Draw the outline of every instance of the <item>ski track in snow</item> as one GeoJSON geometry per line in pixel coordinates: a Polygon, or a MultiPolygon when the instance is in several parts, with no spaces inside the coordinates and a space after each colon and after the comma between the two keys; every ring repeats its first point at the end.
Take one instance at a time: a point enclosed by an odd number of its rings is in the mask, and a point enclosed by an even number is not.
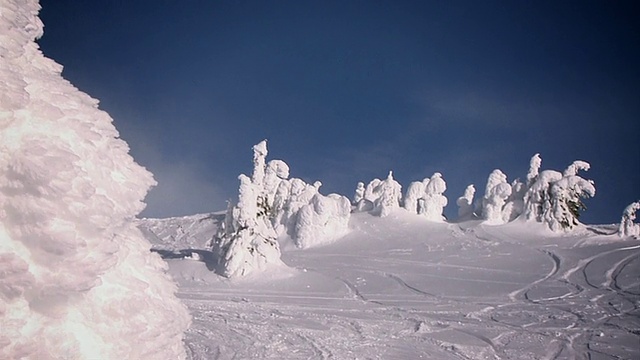
{"type": "MultiPolygon", "coordinates": [[[[377,218],[357,223],[356,231],[339,242],[315,249],[284,251],[284,262],[299,270],[293,277],[276,280],[237,282],[220,279],[201,283],[184,275],[178,294],[191,310],[194,321],[185,338],[189,359],[548,359],[640,359],[640,246],[637,242],[603,241],[589,245],[578,237],[542,242],[493,227],[476,224],[466,229],[454,224],[439,224],[425,230],[410,222],[384,223],[377,218]]],[[[170,260],[170,266],[175,277],[177,264],[186,260],[170,260]]]]}

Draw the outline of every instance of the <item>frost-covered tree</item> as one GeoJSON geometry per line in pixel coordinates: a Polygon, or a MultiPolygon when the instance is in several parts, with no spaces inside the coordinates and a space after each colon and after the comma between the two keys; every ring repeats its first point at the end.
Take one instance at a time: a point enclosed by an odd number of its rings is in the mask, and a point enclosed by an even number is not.
{"type": "Polygon", "coordinates": [[[376,178],[371,181],[366,186],[362,197],[356,204],[356,211],[370,211],[374,209],[374,205],[380,195],[378,186],[382,181],[376,178]]]}
{"type": "Polygon", "coordinates": [[[537,181],[542,160],[539,153],[537,153],[531,158],[530,162],[530,166],[529,170],[527,174],[527,182],[526,186],[529,187],[536,181],[537,181]]]}
{"type": "MultiPolygon", "coordinates": [[[[581,199],[595,196],[595,186],[591,180],[586,180],[577,175],[578,170],[589,170],[589,164],[583,161],[575,161],[562,173],[552,170],[545,170],[539,173],[526,192],[524,199],[524,209],[523,216],[527,219],[545,223],[552,231],[570,230],[579,224],[580,211],[586,208],[581,199]]],[[[539,168],[539,159],[536,164],[539,168]]]]}
{"type": "Polygon", "coordinates": [[[544,218],[546,222],[552,230],[557,231],[563,229],[567,230],[579,225],[579,221],[580,211],[587,209],[582,200],[584,198],[595,196],[595,187],[592,181],[584,179],[576,175],[569,175],[552,184],[549,190],[551,197],[551,208],[545,214],[544,218]]]}
{"type": "Polygon", "coordinates": [[[358,182],[357,186],[355,191],[353,200],[356,205],[361,202],[364,198],[365,188],[365,186],[363,182],[358,182]]]}
{"type": "Polygon", "coordinates": [[[167,265],[157,254],[150,252],[151,245],[135,226],[134,218],[144,208],[143,197],[154,182],[151,174],[136,163],[128,153],[128,146],[119,136],[108,114],[98,109],[98,101],[79,91],[61,76],[62,66],[43,56],[34,40],[42,35],[43,26],[37,16],[40,8],[36,0],[2,0],[0,4],[0,188],[0,359],[185,359],[182,338],[190,320],[187,310],[175,296],[176,286],[166,273],[167,265]]]}
{"type": "Polygon", "coordinates": [[[459,207],[458,211],[458,215],[460,219],[464,219],[469,218],[473,216],[473,198],[475,194],[475,188],[472,184],[467,186],[463,195],[457,199],[456,203],[459,207]]]}
{"type": "Polygon", "coordinates": [[[281,183],[289,177],[289,167],[284,161],[280,160],[270,160],[266,166],[263,189],[264,189],[264,195],[267,201],[267,203],[270,207],[274,205],[276,194],[281,183]]]}
{"type": "MultiPolygon", "coordinates": [[[[405,196],[403,200],[403,207],[408,211],[415,214],[418,214],[419,202],[423,203],[424,201],[425,191],[426,185],[429,181],[429,177],[423,180],[425,181],[417,181],[411,182],[406,192],[405,196]]],[[[421,206],[422,211],[423,206],[421,206]]]]}
{"type": "Polygon", "coordinates": [[[512,221],[519,217],[523,213],[524,207],[524,198],[527,189],[526,184],[522,183],[520,180],[516,179],[511,184],[511,194],[506,201],[506,203],[503,207],[502,212],[502,218],[504,223],[512,221]]]}
{"type": "Polygon", "coordinates": [[[428,220],[440,222],[445,220],[443,213],[443,208],[447,205],[448,201],[446,197],[442,194],[446,191],[446,183],[439,172],[435,172],[431,177],[425,187],[425,195],[423,199],[422,205],[419,205],[418,212],[424,215],[428,220]]]}
{"type": "Polygon", "coordinates": [[[278,237],[289,236],[298,247],[308,247],[332,240],[336,237],[347,232],[350,213],[350,204],[348,199],[331,195],[326,197],[318,193],[322,184],[318,181],[311,185],[298,178],[289,179],[289,166],[282,160],[265,161],[268,153],[266,140],[254,146],[254,166],[252,178],[241,174],[238,201],[228,208],[224,224],[216,236],[214,250],[220,254],[221,266],[224,275],[230,277],[246,275],[256,270],[265,270],[269,264],[281,264],[278,237]],[[347,204],[345,212],[344,200],[347,204]]]}
{"type": "Polygon", "coordinates": [[[501,224],[505,223],[503,216],[503,208],[512,192],[511,187],[507,181],[507,177],[500,169],[495,169],[489,176],[486,187],[484,196],[482,200],[483,207],[482,210],[482,216],[488,224],[501,224]]]}
{"type": "Polygon", "coordinates": [[[635,202],[627,206],[623,212],[618,232],[619,236],[624,237],[629,237],[631,236],[636,237],[640,237],[640,224],[633,223],[636,218],[636,213],[640,208],[640,201],[635,202]]]}
{"type": "Polygon", "coordinates": [[[254,164],[253,173],[251,178],[243,174],[239,176],[240,183],[238,199],[235,205],[229,207],[225,219],[224,225],[216,236],[214,246],[219,258],[222,274],[227,277],[245,276],[257,270],[263,271],[271,264],[281,265],[281,255],[276,232],[271,221],[272,210],[268,203],[274,203],[267,198],[269,194],[264,184],[266,169],[265,160],[267,153],[266,140],[253,147],[254,155],[254,164]]]}
{"type": "Polygon", "coordinates": [[[351,208],[348,198],[333,193],[326,197],[318,193],[311,200],[309,204],[303,206],[298,212],[294,230],[295,232],[294,238],[297,247],[302,248],[306,248],[330,241],[344,235],[347,231],[351,208]]]}
{"type": "Polygon", "coordinates": [[[402,194],[401,185],[395,180],[394,180],[392,171],[390,171],[387,178],[383,181],[381,181],[373,192],[378,195],[374,203],[374,208],[373,212],[381,217],[386,217],[394,210],[399,208],[402,194]]]}

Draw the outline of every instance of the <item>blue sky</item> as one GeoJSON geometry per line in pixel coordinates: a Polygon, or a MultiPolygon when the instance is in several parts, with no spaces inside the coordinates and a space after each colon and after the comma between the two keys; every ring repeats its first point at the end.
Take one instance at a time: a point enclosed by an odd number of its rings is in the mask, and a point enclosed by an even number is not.
{"type": "Polygon", "coordinates": [[[351,197],[357,182],[385,177],[390,169],[404,187],[440,171],[448,183],[446,215],[456,214],[455,201],[472,182],[481,197],[489,172],[498,167],[512,180],[525,177],[530,157],[538,151],[543,159],[542,168],[562,170],[576,158],[590,162],[593,168],[583,176],[596,182],[597,196],[589,200],[582,220],[589,223],[617,222],[625,205],[640,198],[640,28],[631,2],[587,1],[301,1],[99,1],[43,0],[41,15],[46,31],[39,43],[45,54],[65,66],[63,75],[82,90],[101,100],[101,108],[109,112],[136,160],[154,173],[159,184],[149,195],[144,216],[164,217],[225,209],[225,200],[236,196],[238,174],[251,172],[251,145],[268,138],[271,159],[283,159],[291,166],[291,175],[309,181],[322,180],[322,193],[336,192],[351,197]]]}

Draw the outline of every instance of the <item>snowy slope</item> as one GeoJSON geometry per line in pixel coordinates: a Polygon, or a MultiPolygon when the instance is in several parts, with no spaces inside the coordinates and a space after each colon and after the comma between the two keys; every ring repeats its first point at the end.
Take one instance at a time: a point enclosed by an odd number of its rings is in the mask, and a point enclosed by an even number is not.
{"type": "MultiPolygon", "coordinates": [[[[363,213],[353,214],[350,224],[352,233],[332,244],[307,250],[284,249],[282,259],[289,267],[280,267],[239,280],[229,280],[215,274],[215,255],[200,246],[196,250],[205,255],[202,261],[184,260],[177,256],[166,256],[172,274],[179,284],[179,297],[188,305],[194,320],[186,335],[189,356],[193,359],[248,359],[253,358],[298,359],[640,359],[640,242],[634,238],[620,239],[612,226],[584,227],[565,235],[552,234],[540,224],[517,222],[499,226],[489,226],[473,221],[456,224],[434,223],[399,209],[387,218],[379,218],[363,213]]],[[[184,233],[170,246],[166,240],[148,239],[159,247],[190,252],[193,244],[204,244],[184,233]]],[[[199,239],[206,237],[197,217],[183,218],[181,227],[176,219],[167,220],[169,234],[180,228],[190,228],[199,239]]],[[[162,220],[141,220],[154,224],[156,234],[162,233],[162,220]]]]}

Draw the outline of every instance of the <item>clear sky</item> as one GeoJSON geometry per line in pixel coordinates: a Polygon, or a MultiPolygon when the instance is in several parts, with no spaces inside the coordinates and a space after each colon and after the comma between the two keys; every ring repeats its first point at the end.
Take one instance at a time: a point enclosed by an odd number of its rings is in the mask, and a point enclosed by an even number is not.
{"type": "Polygon", "coordinates": [[[617,222],[625,205],[640,198],[640,26],[633,1],[202,1],[157,0],[115,1],[41,0],[45,34],[39,43],[45,54],[65,66],[63,75],[80,89],[101,100],[101,108],[109,112],[136,160],[154,173],[159,184],[149,195],[144,216],[162,217],[220,210],[237,194],[237,174],[251,172],[252,145],[268,138],[270,159],[284,159],[291,167],[291,176],[323,181],[322,193],[336,192],[351,197],[357,182],[386,177],[390,169],[405,189],[411,182],[441,172],[448,185],[446,214],[453,217],[457,210],[455,202],[468,184],[474,183],[481,197],[490,171],[499,167],[511,180],[525,176],[531,155],[541,153],[543,169],[562,170],[575,159],[589,161],[593,168],[582,176],[595,180],[597,191],[582,219],[589,223],[617,222]]]}

